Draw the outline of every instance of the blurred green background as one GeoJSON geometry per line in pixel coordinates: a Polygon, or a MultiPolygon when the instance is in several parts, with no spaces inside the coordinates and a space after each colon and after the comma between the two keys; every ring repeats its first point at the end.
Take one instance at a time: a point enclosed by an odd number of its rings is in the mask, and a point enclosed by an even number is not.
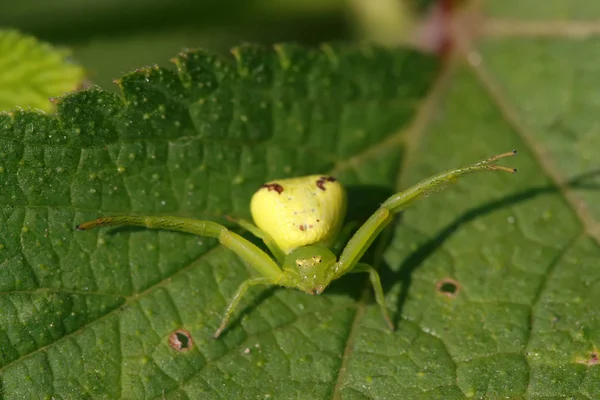
{"type": "Polygon", "coordinates": [[[110,81],[133,69],[149,65],[169,66],[169,59],[183,49],[200,47],[213,52],[227,53],[231,47],[246,42],[267,44],[292,41],[310,45],[326,41],[370,38],[369,25],[377,29],[376,36],[401,36],[407,15],[402,8],[409,4],[412,9],[423,8],[428,1],[412,1],[406,4],[400,0],[201,0],[106,0],[102,1],[88,0],[26,0],[13,2],[0,13],[0,28],[14,28],[55,45],[71,48],[75,60],[83,64],[91,82],[109,90],[117,90],[110,81]],[[382,34],[382,25],[388,29],[382,34]],[[376,25],[368,21],[377,20],[376,25]]]}

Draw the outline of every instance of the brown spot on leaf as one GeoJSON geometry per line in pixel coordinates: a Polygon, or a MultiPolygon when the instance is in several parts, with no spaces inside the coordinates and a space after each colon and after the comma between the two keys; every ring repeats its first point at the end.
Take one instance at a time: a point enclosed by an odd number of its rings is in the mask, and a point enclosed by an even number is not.
{"type": "Polygon", "coordinates": [[[270,191],[275,191],[279,194],[281,194],[282,193],[284,189],[283,188],[280,184],[276,183],[271,183],[269,184],[263,184],[261,187],[261,188],[265,188],[269,190],[270,191]]]}
{"type": "Polygon", "coordinates": [[[300,225],[299,228],[301,231],[305,231],[306,229],[306,225],[300,225]]]}
{"type": "Polygon", "coordinates": [[[446,296],[450,298],[456,297],[459,293],[461,288],[459,282],[451,278],[445,278],[436,283],[436,287],[437,291],[441,294],[446,296]]]}
{"type": "Polygon", "coordinates": [[[597,350],[595,350],[590,353],[589,357],[583,359],[579,359],[578,358],[577,363],[582,364],[589,366],[593,366],[599,364],[600,362],[599,354],[597,350]]]}
{"type": "Polygon", "coordinates": [[[322,190],[326,190],[325,185],[326,182],[335,182],[336,180],[336,179],[330,176],[321,176],[316,182],[317,187],[322,190]]]}
{"type": "Polygon", "coordinates": [[[177,351],[181,352],[185,352],[190,350],[193,346],[193,341],[192,336],[190,332],[184,329],[178,329],[170,334],[168,338],[169,346],[177,351]]]}

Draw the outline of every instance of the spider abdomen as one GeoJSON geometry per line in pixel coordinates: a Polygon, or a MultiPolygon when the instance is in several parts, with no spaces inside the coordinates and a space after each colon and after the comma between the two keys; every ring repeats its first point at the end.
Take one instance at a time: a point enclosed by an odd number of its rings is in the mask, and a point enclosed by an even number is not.
{"type": "Polygon", "coordinates": [[[286,254],[299,247],[319,243],[327,246],[331,244],[338,234],[344,219],[346,210],[346,195],[343,186],[334,178],[322,174],[303,177],[277,180],[266,183],[252,197],[250,208],[255,223],[259,228],[268,233],[286,254]]]}

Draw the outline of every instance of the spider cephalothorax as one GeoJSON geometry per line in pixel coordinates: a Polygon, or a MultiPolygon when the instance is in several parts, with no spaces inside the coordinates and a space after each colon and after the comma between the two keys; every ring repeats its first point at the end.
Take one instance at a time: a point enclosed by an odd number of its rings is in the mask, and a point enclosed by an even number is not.
{"type": "Polygon", "coordinates": [[[252,243],[218,223],[174,216],[131,216],[103,217],[81,224],[76,228],[84,230],[99,226],[126,225],[144,226],[155,229],[167,229],[218,238],[221,244],[232,250],[245,262],[260,273],[261,277],[249,279],[242,283],[228,306],[220,326],[214,334],[215,339],[221,334],[236,307],[248,288],[253,285],[269,284],[295,288],[310,294],[319,294],[334,280],[348,273],[367,272],[375,293],[375,298],[389,327],[394,328],[384,303],[384,296],[378,273],[373,267],[359,261],[377,236],[392,220],[394,215],[418,200],[456,180],[459,176],[478,171],[502,171],[514,173],[515,169],[493,164],[498,159],[514,155],[514,151],[495,156],[470,166],[440,173],[388,198],[348,240],[346,234],[351,231],[342,228],[346,210],[346,196],[343,186],[332,177],[325,175],[316,175],[271,181],[261,186],[252,198],[250,208],[254,223],[238,219],[238,224],[263,240],[271,254],[268,254],[252,243]]]}
{"type": "Polygon", "coordinates": [[[310,294],[320,294],[331,281],[335,275],[334,269],[336,264],[337,258],[335,254],[326,247],[322,245],[311,245],[298,248],[292,251],[285,257],[283,265],[283,278],[280,284],[284,286],[291,286],[310,294]]]}

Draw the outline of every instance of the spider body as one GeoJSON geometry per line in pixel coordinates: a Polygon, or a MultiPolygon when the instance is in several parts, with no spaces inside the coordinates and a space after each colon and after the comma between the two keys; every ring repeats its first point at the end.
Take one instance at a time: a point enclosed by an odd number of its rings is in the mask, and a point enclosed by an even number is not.
{"type": "Polygon", "coordinates": [[[261,186],[252,198],[250,208],[255,223],[243,220],[235,221],[263,241],[272,254],[268,254],[252,243],[218,223],[174,216],[125,216],[103,217],[78,225],[76,229],[85,230],[101,226],[129,225],[186,232],[202,236],[217,238],[221,244],[237,254],[245,263],[259,272],[263,276],[248,279],[241,284],[228,306],[221,323],[213,336],[217,338],[225,328],[229,319],[248,288],[255,285],[276,285],[298,289],[309,294],[320,294],[334,280],[348,273],[368,273],[374,292],[376,301],[389,328],[393,330],[394,326],[387,312],[383,291],[378,273],[372,266],[360,262],[362,256],[382,230],[393,220],[393,216],[418,200],[456,181],[458,177],[469,173],[483,171],[502,171],[514,173],[515,169],[493,164],[498,159],[515,155],[516,151],[490,157],[486,160],[464,167],[440,173],[388,198],[348,240],[351,230],[342,227],[346,209],[346,195],[343,186],[333,178],[326,175],[317,175],[272,181],[261,186]]]}
{"type": "Polygon", "coordinates": [[[342,185],[333,177],[322,175],[314,175],[303,177],[278,180],[269,182],[261,186],[251,199],[250,208],[254,222],[258,228],[270,235],[286,255],[296,248],[311,244],[320,243],[328,247],[332,245],[338,235],[342,225],[346,210],[346,194],[342,185]]]}

